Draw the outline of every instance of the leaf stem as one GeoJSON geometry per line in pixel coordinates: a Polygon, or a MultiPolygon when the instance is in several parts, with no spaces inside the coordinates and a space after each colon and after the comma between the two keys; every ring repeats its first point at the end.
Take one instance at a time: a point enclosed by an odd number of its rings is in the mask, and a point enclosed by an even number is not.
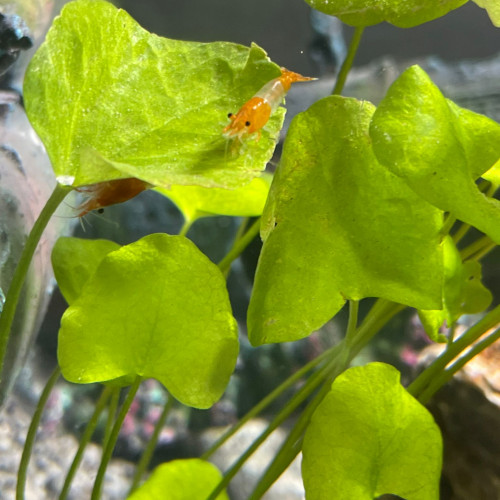
{"type": "Polygon", "coordinates": [[[103,437],[101,445],[103,449],[106,448],[115,420],[119,403],[121,392],[121,387],[112,387],[111,397],[109,402],[108,409],[107,408],[108,414],[106,420],[103,437]]]}
{"type": "Polygon", "coordinates": [[[15,314],[21,292],[32,258],[42,234],[54,212],[71,189],[70,187],[57,184],[48,200],[34,224],[27,239],[16,268],[5,299],[3,310],[0,316],[0,378],[2,377],[4,360],[15,314]]]}
{"type": "Polygon", "coordinates": [[[301,451],[304,433],[314,412],[331,388],[331,383],[324,383],[320,390],[309,403],[306,408],[301,414],[298,420],[270,464],[250,495],[247,500],[257,500],[263,497],[264,494],[291,463],[300,451],[301,451]]]}
{"type": "Polygon", "coordinates": [[[384,326],[388,323],[391,318],[406,307],[406,306],[382,299],[378,299],[372,307],[370,311],[364,319],[354,335],[351,338],[347,345],[350,349],[350,359],[353,359],[380,330],[384,326]]]}
{"type": "Polygon", "coordinates": [[[460,226],[452,236],[453,242],[457,245],[465,236],[471,227],[470,225],[466,223],[462,223],[460,226]]]}
{"type": "Polygon", "coordinates": [[[305,431],[314,412],[331,388],[332,379],[336,378],[346,367],[342,361],[343,353],[339,351],[339,355],[330,364],[328,370],[324,378],[322,387],[309,403],[306,408],[302,413],[270,464],[268,466],[264,474],[255,487],[248,500],[259,500],[295,458],[302,448],[302,443],[305,431]]]}
{"type": "Polygon", "coordinates": [[[355,300],[349,300],[349,316],[347,328],[345,337],[348,344],[350,343],[357,330],[358,317],[359,307],[359,301],[355,300]]]}
{"type": "Polygon", "coordinates": [[[349,320],[345,340],[337,347],[341,347],[336,358],[330,365],[330,371],[324,381],[323,386],[310,402],[305,410],[301,415],[255,488],[248,500],[257,500],[264,494],[290,464],[301,450],[304,433],[315,410],[329,391],[335,378],[347,368],[352,360],[371,339],[398,311],[405,307],[379,298],[360,327],[356,329],[359,301],[350,301],[349,320]]]}
{"type": "Polygon", "coordinates": [[[97,474],[91,496],[91,500],[98,500],[100,499],[102,487],[106,470],[116,444],[121,427],[140,385],[142,381],[142,377],[138,376],[131,386],[118,414],[112,430],[103,452],[100,465],[97,474]]]}
{"type": "Polygon", "coordinates": [[[486,255],[490,251],[494,249],[498,245],[492,241],[490,237],[485,235],[478,239],[462,250],[461,250],[460,254],[463,261],[470,259],[478,260],[486,255]]]}
{"type": "Polygon", "coordinates": [[[340,70],[333,90],[332,95],[340,95],[342,91],[346,81],[349,72],[351,68],[361,40],[364,31],[364,27],[356,27],[350,42],[348,52],[340,70]]]}
{"type": "Polygon", "coordinates": [[[442,371],[438,376],[433,379],[429,384],[421,393],[417,399],[424,405],[428,403],[432,396],[454,376],[454,374],[464,367],[469,361],[500,338],[500,328],[496,328],[492,333],[472,347],[465,355],[461,357],[450,366],[442,371]]]}
{"type": "Polygon", "coordinates": [[[93,413],[81,437],[78,448],[71,465],[67,473],[59,498],[59,500],[66,500],[69,493],[72,481],[81,462],[85,449],[93,434],[97,425],[100,415],[108,402],[113,388],[110,386],[104,386],[100,396],[97,402],[93,413]]]}
{"type": "Polygon", "coordinates": [[[146,447],[136,468],[130,489],[128,495],[131,495],[133,491],[137,488],[145,471],[149,465],[150,462],[157,444],[160,433],[164,426],[169,413],[173,405],[174,398],[167,394],[167,400],[163,408],[163,410],[156,424],[152,435],[146,447]]]}
{"type": "Polygon", "coordinates": [[[331,364],[337,362],[337,357],[341,349],[341,344],[339,344],[330,350],[334,359],[329,363],[321,368],[310,377],[304,385],[290,400],[286,406],[269,424],[265,431],[256,439],[253,442],[234,464],[226,471],[222,480],[212,492],[206,500],[215,500],[222,491],[250,457],[275,429],[285,421],[302,402],[310,396],[325,379],[330,371],[331,364]]]}
{"type": "Polygon", "coordinates": [[[185,219],[185,220],[178,234],[180,235],[178,236],[186,236],[194,221],[194,220],[189,219],[185,219]]]}
{"type": "Polygon", "coordinates": [[[260,226],[260,216],[241,237],[235,241],[233,247],[228,253],[218,264],[219,267],[223,273],[226,273],[229,269],[233,261],[240,256],[245,249],[251,242],[259,232],[260,226]]]}
{"type": "Polygon", "coordinates": [[[439,376],[446,366],[464,350],[473,343],[486,332],[500,323],[500,305],[498,305],[474,325],[455,341],[447,346],[446,350],[413,381],[407,388],[408,392],[418,399],[435,378],[439,376]]]}
{"type": "Polygon", "coordinates": [[[24,500],[24,495],[28,466],[37,432],[44,409],[51,392],[57,381],[61,373],[59,367],[56,367],[47,382],[42,392],[28,430],[20,462],[17,479],[16,492],[16,500],[24,500]]]}
{"type": "Polygon", "coordinates": [[[439,233],[443,236],[445,236],[449,234],[451,230],[457,219],[450,213],[448,213],[448,214],[443,222],[443,225],[439,233]]]}
{"type": "Polygon", "coordinates": [[[307,372],[313,369],[326,359],[332,355],[332,351],[338,347],[336,346],[321,354],[304,366],[281,384],[263,399],[233,426],[225,433],[200,457],[205,460],[206,460],[232,436],[245,424],[260,413],[270,404],[285,391],[304,376],[307,372]]]}

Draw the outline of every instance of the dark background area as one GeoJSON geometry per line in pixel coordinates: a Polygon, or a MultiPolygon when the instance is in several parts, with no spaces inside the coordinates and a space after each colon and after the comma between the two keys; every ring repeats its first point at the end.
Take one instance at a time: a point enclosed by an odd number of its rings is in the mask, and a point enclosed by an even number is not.
{"type": "MultiPolygon", "coordinates": [[[[248,45],[253,41],[265,49],[273,60],[279,64],[307,74],[314,74],[315,68],[308,55],[309,48],[314,36],[310,21],[310,7],[302,0],[182,0],[145,0],[138,2],[131,0],[117,2],[125,9],[145,28],[159,35],[171,38],[207,42],[219,40],[230,41],[248,45]]],[[[495,54],[500,50],[500,29],[493,26],[485,10],[471,1],[461,7],[438,19],[415,28],[403,29],[384,23],[366,29],[355,63],[361,65],[388,54],[400,60],[405,60],[423,56],[435,55],[447,60],[486,58],[495,54]]],[[[345,26],[344,32],[348,39],[353,29],[345,26]]]]}

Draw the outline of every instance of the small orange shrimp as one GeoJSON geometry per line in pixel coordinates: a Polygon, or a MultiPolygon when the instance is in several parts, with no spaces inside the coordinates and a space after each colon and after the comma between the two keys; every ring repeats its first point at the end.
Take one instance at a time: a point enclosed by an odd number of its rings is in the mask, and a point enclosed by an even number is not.
{"type": "Polygon", "coordinates": [[[77,191],[82,192],[90,197],[77,208],[78,212],[77,216],[82,217],[94,210],[102,211],[103,207],[108,206],[126,201],[152,186],[148,183],[136,178],[126,178],[103,182],[77,188],[77,191]]]}
{"type": "Polygon", "coordinates": [[[316,78],[306,77],[281,67],[282,75],[272,80],[266,84],[248,101],[244,104],[236,114],[229,113],[228,117],[231,121],[223,130],[223,135],[228,139],[236,137],[241,141],[243,137],[257,132],[260,140],[261,130],[268,121],[271,115],[279,106],[293,83],[303,81],[310,81],[316,78]]]}

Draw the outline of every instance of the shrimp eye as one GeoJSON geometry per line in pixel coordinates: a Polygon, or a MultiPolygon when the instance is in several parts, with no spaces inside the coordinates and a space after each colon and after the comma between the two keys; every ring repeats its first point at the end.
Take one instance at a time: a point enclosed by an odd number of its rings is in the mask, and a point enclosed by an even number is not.
{"type": "Polygon", "coordinates": [[[250,121],[246,121],[245,124],[246,127],[248,127],[252,124],[251,123],[250,121]]]}
{"type": "Polygon", "coordinates": [[[233,116],[233,113],[228,113],[227,117],[230,118],[233,116]]]}
{"type": "Polygon", "coordinates": [[[104,208],[100,208],[96,211],[100,214],[104,213],[104,208]]]}

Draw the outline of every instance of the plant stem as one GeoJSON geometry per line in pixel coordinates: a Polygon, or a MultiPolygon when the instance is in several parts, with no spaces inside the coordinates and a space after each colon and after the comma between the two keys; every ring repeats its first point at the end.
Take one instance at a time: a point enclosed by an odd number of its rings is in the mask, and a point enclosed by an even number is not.
{"type": "Polygon", "coordinates": [[[49,396],[61,373],[59,367],[56,367],[47,382],[41,394],[34,414],[30,424],[22,454],[18,472],[16,490],[16,500],[24,500],[24,493],[27,475],[27,470],[37,432],[43,411],[49,397],[49,396]]]}
{"type": "Polygon", "coordinates": [[[455,341],[447,346],[446,350],[413,381],[407,388],[408,392],[418,399],[420,396],[436,377],[438,377],[448,364],[464,350],[474,342],[487,331],[500,323],[500,305],[492,310],[483,318],[455,341]]]}
{"type": "Polygon", "coordinates": [[[251,242],[259,232],[261,219],[259,217],[241,237],[237,240],[235,242],[232,248],[228,253],[218,264],[219,267],[224,274],[229,270],[231,264],[234,260],[240,256],[240,255],[251,242]]]}
{"type": "Polygon", "coordinates": [[[443,225],[439,233],[443,236],[448,235],[450,231],[455,223],[457,219],[452,214],[448,214],[445,219],[443,223],[443,225]]]}
{"type": "Polygon", "coordinates": [[[463,261],[470,259],[478,260],[484,256],[490,251],[494,249],[497,246],[495,242],[493,242],[490,237],[484,236],[479,238],[461,251],[460,254],[463,261]]]}
{"type": "Polygon", "coordinates": [[[88,423],[80,440],[78,449],[66,476],[64,484],[59,497],[59,500],[66,500],[69,493],[72,481],[81,462],[85,449],[91,438],[97,425],[99,417],[106,405],[112,392],[112,387],[108,386],[104,386],[95,408],[92,416],[88,423]]]}
{"type": "Polygon", "coordinates": [[[492,333],[472,347],[465,355],[461,357],[454,363],[435,378],[429,384],[421,393],[417,399],[424,405],[428,403],[432,396],[454,376],[454,374],[464,367],[469,361],[500,338],[500,328],[496,328],[492,333]]]}
{"type": "MultiPolygon", "coordinates": [[[[248,500],[259,500],[296,457],[302,447],[303,436],[313,414],[316,409],[331,389],[331,379],[334,378],[345,369],[342,362],[330,364],[330,369],[320,390],[308,404],[284,442],[254,489],[248,500]]],[[[339,361],[344,357],[341,352],[338,358],[339,361]]]]}
{"type": "Polygon", "coordinates": [[[379,299],[374,305],[360,328],[356,329],[359,301],[350,301],[349,320],[345,340],[340,345],[341,349],[336,360],[330,366],[330,371],[326,378],[320,391],[316,394],[298,420],[290,433],[257,485],[248,500],[257,500],[262,496],[292,462],[300,451],[302,447],[303,436],[314,412],[329,391],[335,378],[348,367],[352,360],[371,339],[403,306],[379,299]]]}
{"type": "Polygon", "coordinates": [[[340,95],[342,91],[346,81],[349,72],[351,68],[361,40],[364,31],[364,27],[357,27],[354,32],[349,46],[348,52],[337,77],[336,83],[332,93],[332,95],[340,95]]]}
{"type": "Polygon", "coordinates": [[[332,361],[320,369],[311,376],[306,383],[291,399],[286,406],[273,420],[268,426],[264,432],[256,439],[253,442],[234,464],[226,471],[222,480],[212,492],[207,500],[215,500],[248,459],[274,430],[285,421],[298,406],[313,393],[319,385],[323,382],[330,371],[331,364],[337,362],[339,352],[341,351],[341,343],[331,350],[334,357],[332,361]]]}
{"type": "Polygon", "coordinates": [[[30,232],[16,268],[5,299],[3,310],[0,316],[0,379],[2,376],[4,360],[15,314],[21,292],[32,258],[42,234],[51,217],[64,198],[71,189],[67,186],[57,184],[30,232]]]}
{"type": "Polygon", "coordinates": [[[353,300],[349,300],[349,315],[348,324],[345,337],[348,344],[350,343],[357,330],[358,317],[359,307],[359,301],[353,300]]]}
{"type": "Polygon", "coordinates": [[[157,444],[160,433],[166,421],[168,415],[173,405],[174,399],[168,394],[162,413],[157,421],[152,435],[146,447],[136,468],[129,493],[128,495],[131,495],[133,491],[137,488],[141,479],[151,460],[154,451],[157,444]]]}
{"type": "Polygon", "coordinates": [[[185,219],[185,220],[178,234],[180,235],[178,236],[186,236],[194,221],[192,220],[185,219]]]}
{"type": "Polygon", "coordinates": [[[315,410],[330,390],[331,383],[324,383],[321,389],[309,403],[294,426],[292,430],[267,468],[264,474],[257,484],[247,500],[259,500],[296,457],[299,452],[301,451],[304,433],[315,410]]]}
{"type": "Polygon", "coordinates": [[[463,223],[460,226],[452,236],[453,242],[457,245],[465,236],[471,227],[469,224],[463,223]]]}
{"type": "Polygon", "coordinates": [[[245,424],[250,420],[260,413],[270,404],[285,391],[304,376],[308,372],[317,366],[323,361],[332,355],[332,351],[338,347],[336,346],[326,351],[304,366],[281,384],[263,399],[233,426],[225,433],[200,457],[205,460],[206,460],[245,424]]]}
{"type": "Polygon", "coordinates": [[[121,427],[140,385],[142,381],[142,377],[138,376],[132,384],[119,412],[103,453],[95,481],[91,496],[91,500],[98,500],[100,499],[102,487],[106,470],[116,444],[121,427]]]}
{"type": "Polygon", "coordinates": [[[118,406],[121,392],[121,387],[112,387],[111,398],[108,408],[108,413],[102,441],[102,448],[105,449],[107,445],[112,429],[114,424],[118,406]]]}
{"type": "Polygon", "coordinates": [[[349,354],[351,361],[380,330],[383,327],[388,323],[391,318],[406,307],[406,306],[388,301],[384,299],[378,299],[372,307],[370,311],[357,330],[356,334],[350,338],[347,344],[350,350],[349,354]]]}

